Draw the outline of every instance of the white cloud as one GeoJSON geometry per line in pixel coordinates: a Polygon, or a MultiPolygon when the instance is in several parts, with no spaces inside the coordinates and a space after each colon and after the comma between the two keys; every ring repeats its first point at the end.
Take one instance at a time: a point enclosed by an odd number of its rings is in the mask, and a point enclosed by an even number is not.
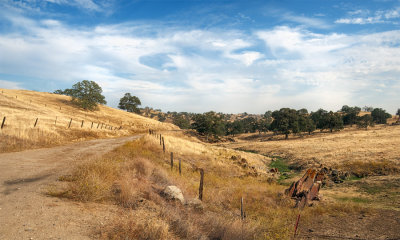
{"type": "Polygon", "coordinates": [[[382,11],[376,11],[371,17],[371,15],[369,10],[358,10],[352,11],[348,13],[349,17],[345,18],[341,18],[336,20],[335,23],[344,24],[358,24],[362,25],[366,24],[387,23],[394,23],[390,20],[392,20],[400,18],[400,8],[395,8],[397,9],[393,9],[382,11]]]}
{"type": "Polygon", "coordinates": [[[21,89],[20,83],[9,81],[4,80],[0,80],[0,88],[9,89],[21,89]]]}
{"type": "MultiPolygon", "coordinates": [[[[144,105],[160,108],[164,110],[189,111],[257,112],[261,113],[268,109],[275,109],[282,107],[307,108],[314,111],[320,107],[336,110],[343,104],[364,106],[381,104],[390,111],[394,111],[400,99],[397,93],[400,86],[398,78],[400,71],[400,31],[391,31],[373,34],[348,35],[344,34],[319,34],[299,28],[292,28],[283,26],[251,33],[229,30],[167,29],[154,25],[147,25],[135,22],[115,25],[103,25],[90,28],[72,28],[61,22],[50,19],[38,21],[18,16],[4,16],[16,28],[14,32],[0,34],[0,74],[18,76],[22,79],[28,76],[32,79],[42,79],[67,86],[84,79],[94,80],[102,86],[109,104],[116,106],[118,100],[123,93],[130,92],[140,97],[144,105]],[[160,61],[155,64],[146,64],[140,60],[147,56],[154,56],[150,61],[160,61]],[[263,49],[256,45],[261,41],[266,45],[263,49]],[[150,27],[155,34],[145,34],[150,27]]],[[[8,88],[22,86],[5,79],[0,84],[8,88]]]]}

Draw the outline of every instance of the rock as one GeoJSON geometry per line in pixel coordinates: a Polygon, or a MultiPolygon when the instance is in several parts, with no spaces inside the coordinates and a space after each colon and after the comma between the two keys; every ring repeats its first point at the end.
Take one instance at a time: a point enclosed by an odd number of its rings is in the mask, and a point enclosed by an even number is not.
{"type": "Polygon", "coordinates": [[[189,207],[195,208],[196,209],[201,210],[203,209],[203,205],[201,200],[197,198],[192,198],[194,199],[190,199],[186,201],[185,205],[189,207]]]}
{"type": "Polygon", "coordinates": [[[164,196],[168,199],[171,200],[179,200],[183,205],[185,202],[185,200],[181,190],[178,187],[174,186],[167,186],[163,191],[164,196]]]}

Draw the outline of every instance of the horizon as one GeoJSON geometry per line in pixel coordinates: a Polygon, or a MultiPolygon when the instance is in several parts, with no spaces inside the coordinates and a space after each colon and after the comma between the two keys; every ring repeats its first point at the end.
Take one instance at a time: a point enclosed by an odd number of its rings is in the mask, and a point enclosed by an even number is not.
{"type": "Polygon", "coordinates": [[[102,88],[109,107],[116,108],[121,97],[127,92],[139,97],[143,107],[147,106],[167,112],[209,112],[262,114],[269,110],[278,110],[283,107],[298,109],[305,108],[312,112],[320,108],[337,111],[344,105],[352,106],[382,108],[393,115],[399,107],[400,71],[400,1],[336,1],[332,3],[317,1],[254,1],[250,4],[245,1],[140,1],[103,1],[81,0],[13,1],[7,0],[0,3],[0,88],[33,90],[47,92],[71,87],[74,83],[87,79],[97,82],[102,88]]]}

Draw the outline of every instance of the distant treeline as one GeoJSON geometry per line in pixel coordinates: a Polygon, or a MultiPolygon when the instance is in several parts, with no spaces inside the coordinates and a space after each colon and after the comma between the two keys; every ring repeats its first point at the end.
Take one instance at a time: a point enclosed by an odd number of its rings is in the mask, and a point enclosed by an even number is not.
{"type": "MultiPolygon", "coordinates": [[[[183,129],[193,129],[202,135],[211,136],[209,135],[222,136],[233,135],[244,133],[266,132],[271,131],[277,134],[283,134],[287,139],[289,134],[294,134],[305,133],[310,134],[317,129],[322,130],[337,131],[344,128],[346,125],[351,126],[356,125],[360,128],[367,128],[376,124],[387,124],[387,119],[393,117],[383,109],[379,108],[365,107],[362,109],[367,113],[360,114],[361,108],[356,106],[352,107],[345,105],[339,111],[335,112],[322,109],[309,113],[307,109],[303,109],[297,110],[288,108],[284,108],[274,111],[268,111],[263,115],[259,117],[255,117],[252,115],[242,114],[241,119],[232,120],[232,114],[217,113],[212,111],[200,114],[181,112],[182,113],[173,112],[168,114],[172,116],[173,123],[183,129]]],[[[400,119],[400,108],[397,112],[400,119]]],[[[166,120],[164,116],[160,121],[166,120]]]]}

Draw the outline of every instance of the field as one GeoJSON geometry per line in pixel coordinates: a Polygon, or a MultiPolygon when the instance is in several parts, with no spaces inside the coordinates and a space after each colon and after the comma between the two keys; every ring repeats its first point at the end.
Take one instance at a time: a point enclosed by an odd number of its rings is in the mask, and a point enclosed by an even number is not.
{"type": "MultiPolygon", "coordinates": [[[[100,138],[115,138],[119,145],[115,148],[100,139],[93,142],[63,146],[59,155],[56,148],[36,150],[23,156],[12,170],[16,153],[0,154],[0,163],[7,163],[7,173],[15,173],[13,179],[4,179],[5,190],[1,192],[8,201],[0,202],[2,209],[11,209],[6,214],[9,218],[19,224],[18,214],[13,202],[24,205],[24,201],[34,194],[35,203],[31,202],[27,205],[42,209],[40,202],[56,201],[46,206],[47,219],[56,219],[63,223],[66,218],[58,214],[51,216],[52,208],[58,208],[77,216],[72,225],[76,225],[84,219],[89,226],[85,231],[80,230],[77,238],[108,239],[293,239],[295,222],[301,216],[296,239],[400,239],[400,149],[400,126],[378,125],[367,130],[348,128],[335,133],[317,132],[309,136],[292,136],[287,140],[271,133],[237,135],[234,142],[211,144],[202,142],[190,132],[179,131],[175,126],[103,106],[98,111],[90,112],[83,111],[70,104],[67,96],[18,90],[0,90],[0,117],[6,116],[6,123],[1,132],[1,151],[8,152],[66,144],[71,142],[100,138]],[[321,200],[303,209],[294,208],[295,202],[283,194],[288,185],[302,175],[310,167],[319,169],[324,167],[348,174],[341,183],[330,183],[321,188],[321,200]],[[185,199],[184,203],[168,200],[163,192],[166,186],[176,185],[182,192],[185,199]],[[202,201],[198,201],[200,173],[204,170],[204,188],[202,201]],[[90,209],[91,222],[75,205],[90,209]],[[134,141],[126,142],[115,137],[133,135],[134,141]],[[244,204],[245,218],[241,216],[241,198],[244,204]],[[279,168],[280,174],[270,172],[270,168],[279,168]],[[35,162],[46,165],[33,167],[35,162]],[[156,130],[153,134],[148,134],[148,129],[156,130]],[[42,182],[31,185],[37,179],[42,182]],[[32,191],[32,185],[39,190],[32,191]],[[104,145],[113,151],[105,150],[104,145]],[[162,144],[164,138],[165,152],[162,144]]],[[[33,235],[27,230],[21,236],[40,238],[41,234],[33,235]]],[[[67,230],[60,229],[59,236],[69,236],[67,230]]],[[[36,224],[43,224],[38,217],[36,224]]],[[[28,213],[34,212],[28,208],[28,213]]]]}
{"type": "Polygon", "coordinates": [[[0,148],[0,152],[19,151],[25,149],[53,146],[74,141],[79,141],[91,139],[124,136],[134,133],[146,132],[149,128],[154,129],[167,130],[178,129],[174,125],[163,123],[134,114],[111,108],[106,106],[100,105],[98,111],[87,111],[78,108],[70,103],[70,97],[66,96],[48,93],[23,90],[18,90],[0,89],[0,125],[6,116],[4,127],[0,131],[1,139],[0,148]]]}

